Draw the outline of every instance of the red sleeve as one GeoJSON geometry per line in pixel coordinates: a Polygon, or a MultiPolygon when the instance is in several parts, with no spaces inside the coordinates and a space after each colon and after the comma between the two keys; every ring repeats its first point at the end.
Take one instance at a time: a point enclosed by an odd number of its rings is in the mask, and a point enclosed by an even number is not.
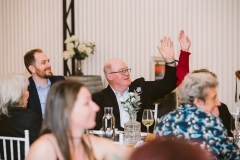
{"type": "Polygon", "coordinates": [[[189,55],[192,53],[184,51],[181,50],[178,64],[176,69],[176,73],[177,79],[178,77],[177,84],[175,85],[179,86],[187,73],[189,73],[189,55]]]}

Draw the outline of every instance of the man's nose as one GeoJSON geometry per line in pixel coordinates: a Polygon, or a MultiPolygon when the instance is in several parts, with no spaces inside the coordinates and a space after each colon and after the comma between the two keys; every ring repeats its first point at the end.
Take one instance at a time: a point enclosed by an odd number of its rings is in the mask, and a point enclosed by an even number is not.
{"type": "Polygon", "coordinates": [[[47,62],[47,67],[51,67],[51,63],[49,62],[47,62]]]}

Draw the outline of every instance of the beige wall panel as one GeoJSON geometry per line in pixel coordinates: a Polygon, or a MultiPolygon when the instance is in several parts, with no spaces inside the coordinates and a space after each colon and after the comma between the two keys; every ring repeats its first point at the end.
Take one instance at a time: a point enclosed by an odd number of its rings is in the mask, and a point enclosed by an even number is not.
{"type": "Polygon", "coordinates": [[[43,0],[39,1],[25,0],[0,0],[1,7],[0,11],[2,16],[1,17],[1,34],[0,38],[1,44],[0,52],[1,58],[1,62],[0,75],[12,72],[18,72],[28,74],[23,62],[23,57],[26,52],[32,49],[37,48],[41,48],[48,55],[50,59],[53,63],[52,68],[55,74],[62,74],[63,67],[62,60],[62,21],[62,1],[56,0],[43,0]]]}
{"type": "MultiPolygon", "coordinates": [[[[84,73],[87,75],[101,75],[105,86],[107,85],[102,70],[103,65],[106,60],[116,57],[123,59],[132,70],[132,79],[143,77],[147,80],[153,80],[153,68],[151,56],[159,56],[157,48],[160,39],[164,36],[168,36],[172,37],[175,47],[175,58],[178,59],[179,53],[179,46],[177,38],[180,30],[184,29],[187,35],[191,38],[192,44],[191,49],[190,68],[191,70],[203,68],[207,68],[217,74],[220,83],[219,88],[219,97],[221,101],[227,104],[231,111],[235,110],[236,106],[240,106],[240,103],[234,103],[235,85],[235,77],[234,72],[240,69],[240,44],[239,46],[240,38],[240,1],[236,0],[132,0],[75,0],[75,33],[80,39],[95,42],[97,47],[97,52],[84,61],[84,73]]],[[[52,63],[52,69],[55,74],[63,74],[61,53],[62,51],[62,0],[34,0],[0,0],[0,57],[0,75],[11,72],[21,72],[27,74],[22,58],[25,52],[33,48],[42,48],[50,58],[52,63]]],[[[239,85],[238,89],[240,93],[240,82],[238,81],[239,85]]]]}

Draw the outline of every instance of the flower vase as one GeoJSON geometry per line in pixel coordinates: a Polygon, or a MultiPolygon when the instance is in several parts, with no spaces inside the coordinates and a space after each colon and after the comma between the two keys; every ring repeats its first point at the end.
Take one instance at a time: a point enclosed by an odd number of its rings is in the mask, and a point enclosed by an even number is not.
{"type": "Polygon", "coordinates": [[[132,147],[140,140],[141,140],[141,123],[137,122],[136,120],[137,116],[137,112],[136,112],[129,114],[130,118],[129,121],[127,121],[124,125],[124,145],[126,145],[132,147]]]}
{"type": "Polygon", "coordinates": [[[81,62],[81,60],[77,60],[77,62],[75,74],[77,76],[83,76],[82,60],[81,62]]]}

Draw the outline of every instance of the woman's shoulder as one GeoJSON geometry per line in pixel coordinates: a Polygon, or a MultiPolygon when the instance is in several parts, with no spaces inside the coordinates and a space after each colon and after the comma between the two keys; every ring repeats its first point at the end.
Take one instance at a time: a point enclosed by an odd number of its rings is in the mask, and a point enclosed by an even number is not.
{"type": "Polygon", "coordinates": [[[13,120],[11,121],[16,121],[16,124],[22,124],[19,126],[28,126],[26,127],[30,129],[28,130],[32,130],[29,128],[33,128],[30,126],[34,126],[34,128],[36,128],[40,129],[42,124],[42,118],[34,112],[31,110],[27,108],[17,107],[9,107],[9,114],[11,116],[7,118],[13,120]]]}
{"type": "Polygon", "coordinates": [[[39,159],[38,157],[40,157],[40,159],[52,159],[56,159],[57,156],[56,151],[57,142],[56,139],[53,134],[47,134],[40,136],[31,146],[29,152],[28,157],[27,155],[27,160],[30,159],[39,159]]]}
{"type": "Polygon", "coordinates": [[[96,159],[116,159],[117,156],[119,160],[127,159],[127,158],[130,154],[132,151],[132,149],[124,146],[121,146],[112,142],[111,140],[105,138],[99,137],[92,135],[85,135],[83,136],[84,140],[90,139],[88,140],[91,141],[87,144],[91,143],[90,146],[91,148],[91,144],[95,155],[96,159]]]}
{"type": "Polygon", "coordinates": [[[8,107],[8,109],[10,116],[25,116],[32,117],[36,117],[40,119],[41,119],[36,113],[31,110],[30,109],[16,106],[14,107],[8,107]]]}
{"type": "Polygon", "coordinates": [[[32,144],[31,148],[32,147],[41,148],[44,149],[49,148],[47,149],[52,148],[53,148],[54,145],[57,144],[56,138],[55,138],[53,134],[45,134],[41,136],[32,144]],[[42,146],[46,146],[44,147],[42,148],[42,146]]]}
{"type": "Polygon", "coordinates": [[[56,143],[56,138],[52,133],[48,133],[43,135],[38,139],[41,139],[45,141],[45,140],[50,141],[55,141],[56,143]]]}

